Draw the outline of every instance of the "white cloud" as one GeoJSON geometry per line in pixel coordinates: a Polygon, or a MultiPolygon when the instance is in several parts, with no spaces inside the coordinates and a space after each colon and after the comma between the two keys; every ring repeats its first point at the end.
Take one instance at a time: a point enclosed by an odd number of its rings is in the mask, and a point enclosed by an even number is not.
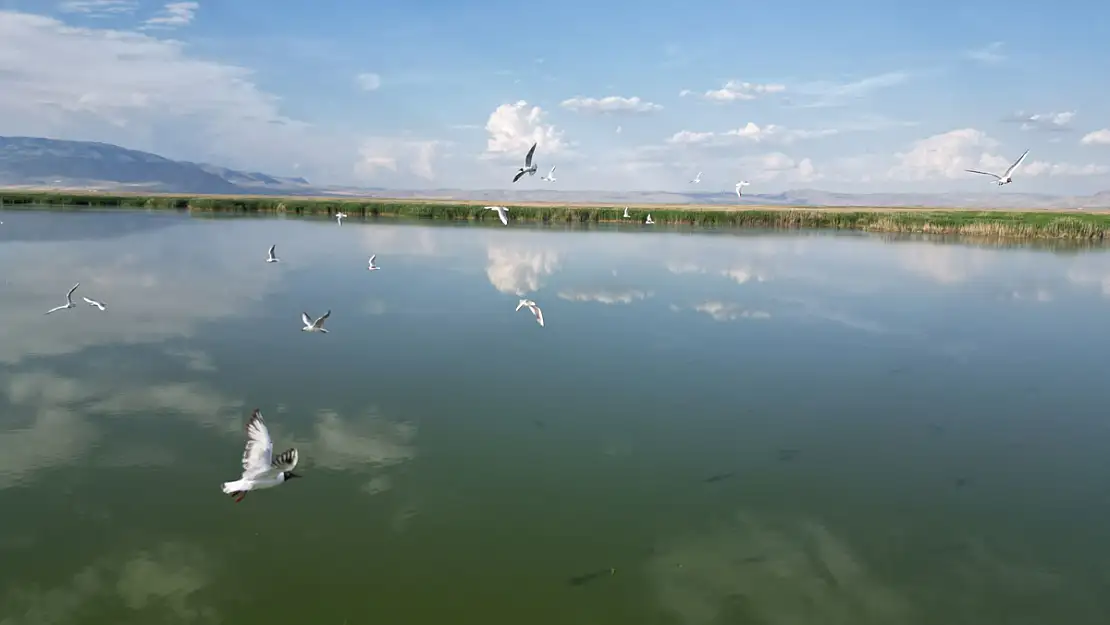
{"type": "MultiPolygon", "coordinates": [[[[785,84],[762,84],[730,80],[720,89],[706,91],[702,96],[705,99],[718,102],[746,101],[770,94],[780,93],[786,90],[785,84]]],[[[682,90],[679,95],[685,96],[694,94],[689,90],[682,90]]]]}
{"type": "Polygon", "coordinates": [[[317,413],[314,429],[314,437],[310,440],[297,442],[297,446],[313,465],[335,470],[345,471],[362,467],[373,468],[390,466],[412,459],[417,454],[413,442],[417,433],[416,424],[407,422],[388,420],[379,415],[375,408],[371,408],[363,418],[345,419],[332,410],[322,410],[317,413]]]}
{"type": "Polygon", "coordinates": [[[84,15],[88,17],[105,17],[132,13],[136,11],[139,5],[138,0],[68,0],[59,4],[59,11],[65,13],[75,13],[84,15]]]}
{"type": "Polygon", "coordinates": [[[1110,145],[1110,128],[1093,131],[1087,134],[1081,139],[1080,143],[1084,145],[1110,145]]]}
{"type": "Polygon", "coordinates": [[[1027,131],[1032,130],[1056,132],[1072,130],[1070,123],[1074,120],[1076,113],[1072,111],[1030,114],[1020,111],[1002,119],[1005,123],[1020,123],[1020,128],[1027,131]]]}
{"type": "Polygon", "coordinates": [[[628,98],[619,96],[608,96],[599,99],[595,98],[575,97],[563,101],[560,106],[576,112],[599,114],[642,113],[658,112],[664,108],[660,105],[642,100],[636,96],[628,98]]]}
{"type": "Polygon", "coordinates": [[[1006,60],[1006,56],[1003,51],[1004,43],[999,41],[995,41],[980,48],[974,49],[967,52],[968,58],[986,64],[997,64],[1006,60]]]}
{"type": "Polygon", "coordinates": [[[398,173],[400,167],[404,167],[408,172],[427,180],[432,180],[436,177],[435,168],[436,161],[440,154],[441,148],[445,146],[446,142],[435,140],[414,140],[391,138],[370,138],[363,141],[359,149],[360,159],[355,167],[356,174],[365,179],[373,179],[380,169],[398,173]]]}
{"type": "Polygon", "coordinates": [[[560,256],[554,251],[535,251],[509,247],[490,245],[487,250],[487,276],[491,284],[500,292],[522,296],[528,293],[537,291],[541,287],[542,278],[555,272],[560,267],[560,256]]]}
{"type": "Polygon", "coordinates": [[[563,132],[544,122],[545,113],[540,106],[529,106],[526,101],[521,100],[515,103],[508,103],[498,106],[491,114],[486,124],[488,136],[487,147],[484,157],[489,158],[508,158],[521,161],[533,143],[537,143],[537,160],[548,154],[557,154],[568,150],[568,145],[563,138],[563,132]]]}
{"type": "Polygon", "coordinates": [[[635,290],[613,291],[577,291],[568,290],[557,293],[560,299],[577,302],[594,302],[607,305],[622,304],[628,304],[651,297],[654,293],[635,290]]]}
{"type": "Polygon", "coordinates": [[[165,5],[162,14],[151,18],[145,21],[145,26],[149,28],[173,28],[188,25],[194,20],[196,12],[199,8],[199,3],[190,1],[186,2],[173,2],[165,5]]]}
{"type": "MultiPolygon", "coordinates": [[[[968,177],[967,169],[1002,172],[1012,163],[1016,155],[1006,157],[990,152],[1000,144],[980,130],[965,128],[938,134],[915,142],[908,152],[896,154],[897,163],[888,174],[895,179],[922,180],[940,178],[956,179],[968,177]]],[[[1095,164],[1081,165],[1032,161],[1024,164],[1017,174],[1028,176],[1093,176],[1110,172],[1110,167],[1095,164]]]]}
{"type": "MultiPolygon", "coordinates": [[[[706,301],[692,307],[692,310],[703,313],[708,315],[716,321],[722,322],[743,319],[767,319],[772,316],[764,311],[746,309],[734,303],[727,303],[719,301],[706,301]]],[[[672,306],[672,310],[681,310],[680,308],[672,306]]]]}
{"type": "Polygon", "coordinates": [[[877,91],[906,83],[910,77],[908,73],[901,71],[893,71],[849,82],[817,81],[798,85],[793,91],[802,95],[814,98],[812,101],[796,105],[802,108],[809,108],[843,106],[851,101],[866,97],[877,91]]]}
{"type": "Polygon", "coordinates": [[[369,72],[356,75],[356,83],[363,91],[374,91],[380,88],[382,83],[381,76],[375,73],[369,72]]]}
{"type": "Polygon", "coordinates": [[[685,130],[677,132],[668,139],[666,143],[692,146],[713,147],[726,147],[742,142],[758,143],[772,141],[786,144],[796,140],[831,136],[840,133],[835,129],[809,130],[794,130],[773,124],[762,126],[749,122],[744,126],[721,133],[689,131],[685,130]]]}

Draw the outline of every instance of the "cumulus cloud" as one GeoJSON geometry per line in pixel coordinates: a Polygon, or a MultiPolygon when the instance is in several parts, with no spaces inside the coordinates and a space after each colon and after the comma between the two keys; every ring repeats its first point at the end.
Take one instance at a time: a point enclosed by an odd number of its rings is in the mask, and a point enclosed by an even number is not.
{"type": "Polygon", "coordinates": [[[577,97],[565,100],[561,103],[562,107],[576,112],[602,114],[639,113],[647,113],[656,112],[664,109],[661,105],[642,100],[638,97],[607,96],[599,99],[597,98],[577,97]]]}
{"type": "Polygon", "coordinates": [[[361,90],[368,91],[374,91],[380,88],[382,83],[380,75],[373,73],[361,73],[356,76],[356,83],[361,90]]]}
{"type": "Polygon", "coordinates": [[[493,111],[488,119],[485,127],[488,134],[487,148],[484,156],[488,158],[500,158],[521,160],[533,143],[539,144],[536,151],[540,154],[556,154],[566,151],[569,147],[563,137],[563,132],[544,122],[546,114],[540,106],[530,106],[525,100],[520,100],[515,103],[502,104],[493,111]]]}
{"type": "Polygon", "coordinates": [[[1074,111],[1039,113],[1032,114],[1020,111],[1006,117],[1002,121],[1006,123],[1019,124],[1022,130],[1030,131],[1035,130],[1039,131],[1058,132],[1072,130],[1071,123],[1074,119],[1076,114],[1074,111]]]}
{"type": "Polygon", "coordinates": [[[718,301],[706,301],[691,307],[694,311],[703,313],[708,315],[716,321],[722,322],[727,321],[733,321],[743,319],[767,319],[772,316],[764,311],[746,309],[737,304],[718,301]]]}
{"type": "Polygon", "coordinates": [[[436,140],[417,140],[379,137],[364,140],[359,149],[360,160],[356,163],[355,170],[356,174],[365,179],[373,179],[381,169],[392,172],[398,172],[400,168],[423,179],[432,180],[436,177],[435,164],[447,142],[436,140]]]}
{"type": "Polygon", "coordinates": [[[621,304],[625,305],[651,297],[654,293],[637,290],[609,291],[602,290],[594,291],[583,291],[565,290],[558,293],[560,299],[577,302],[594,302],[608,305],[621,304]]]}
{"type": "Polygon", "coordinates": [[[521,296],[539,290],[543,278],[554,273],[560,267],[560,257],[555,251],[537,251],[511,247],[491,245],[487,249],[487,276],[491,284],[500,292],[521,296]]]}
{"type": "Polygon", "coordinates": [[[1082,137],[1080,143],[1084,145],[1110,145],[1110,128],[1102,129],[1091,132],[1082,137]]]}
{"type": "MultiPolygon", "coordinates": [[[[894,178],[912,180],[923,180],[939,178],[966,178],[969,174],[964,170],[973,169],[990,172],[1003,172],[1017,155],[1003,157],[993,152],[1000,143],[978,129],[964,128],[941,133],[915,142],[909,151],[896,154],[896,164],[888,174],[894,178]]],[[[1023,176],[1084,176],[1099,175],[1110,172],[1110,167],[1095,164],[1081,165],[1040,161],[1027,161],[1020,171],[1023,176]]]]}
{"type": "Polygon", "coordinates": [[[163,11],[158,15],[147,20],[144,23],[147,28],[174,28],[190,24],[194,19],[199,6],[197,2],[188,1],[186,2],[174,2],[164,5],[163,11]]]}
{"type": "Polygon", "coordinates": [[[375,408],[369,408],[363,417],[345,419],[333,410],[320,410],[316,416],[312,439],[298,442],[297,446],[306,458],[311,458],[312,465],[335,470],[349,470],[363,467],[368,469],[390,466],[412,459],[417,454],[413,444],[417,431],[416,423],[390,420],[381,416],[375,408]]]}
{"type": "Polygon", "coordinates": [[[824,137],[839,134],[837,129],[808,130],[795,130],[772,124],[761,126],[749,121],[745,126],[723,132],[702,132],[685,130],[677,132],[665,141],[670,144],[700,147],[727,147],[743,142],[759,143],[772,141],[787,144],[797,140],[824,137]]]}
{"type": "MultiPolygon", "coordinates": [[[[786,90],[785,84],[763,84],[729,80],[719,89],[706,91],[701,97],[707,100],[718,102],[728,102],[753,100],[764,95],[780,93],[786,90]]],[[[690,90],[682,90],[679,95],[683,97],[695,94],[690,90]]]]}

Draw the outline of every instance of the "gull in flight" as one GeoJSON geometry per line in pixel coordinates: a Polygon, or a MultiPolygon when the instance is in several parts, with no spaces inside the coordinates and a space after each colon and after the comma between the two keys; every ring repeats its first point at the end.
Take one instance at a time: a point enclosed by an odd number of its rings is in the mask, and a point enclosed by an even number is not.
{"type": "Polygon", "coordinates": [[[104,311],[106,308],[104,304],[98,301],[90,299],[86,297],[81,298],[91,306],[95,307],[102,311],[104,311]]]}
{"type": "Polygon", "coordinates": [[[275,487],[291,479],[302,477],[292,472],[298,461],[298,453],[296,448],[291,448],[272,458],[273,444],[267,427],[259,410],[255,409],[246,426],[247,441],[242,458],[243,471],[240,479],[222,484],[222,491],[235,498],[237,504],[251,491],[275,487]]]}
{"type": "Polygon", "coordinates": [[[645,221],[645,225],[652,225],[655,223],[652,219],[650,214],[648,214],[645,221]]]}
{"type": "Polygon", "coordinates": [[[555,182],[556,180],[554,173],[557,166],[553,166],[550,171],[548,175],[544,176],[541,176],[541,180],[551,182],[555,182]]]}
{"type": "Polygon", "coordinates": [[[337,223],[342,226],[342,221],[343,219],[348,217],[349,216],[345,213],[341,212],[337,212],[336,215],[337,223]]]}
{"type": "Polygon", "coordinates": [[[328,330],[323,327],[325,320],[330,316],[331,312],[329,309],[325,314],[314,321],[311,320],[307,313],[302,313],[302,321],[304,325],[301,331],[328,333],[328,330]]]}
{"type": "Polygon", "coordinates": [[[276,243],[269,248],[267,257],[266,262],[271,263],[275,262],[279,262],[279,258],[276,257],[275,253],[276,243]]]}
{"type": "Polygon", "coordinates": [[[381,269],[373,263],[376,258],[376,254],[370,256],[369,259],[368,270],[372,271],[381,269]]]}
{"type": "Polygon", "coordinates": [[[542,312],[541,310],[535,302],[529,299],[520,299],[515,311],[519,311],[522,307],[527,307],[534,316],[541,327],[545,326],[544,323],[542,312]]]}
{"type": "Polygon", "coordinates": [[[504,225],[508,226],[508,218],[507,214],[508,212],[507,208],[500,206],[487,206],[483,208],[488,210],[492,210],[496,211],[500,220],[504,225]]]}
{"type": "Polygon", "coordinates": [[[738,197],[738,198],[742,197],[742,188],[745,186],[749,186],[751,182],[745,181],[738,181],[735,186],[735,191],[738,197]]]}
{"type": "Polygon", "coordinates": [[[1029,152],[1029,148],[1000,176],[993,173],[967,169],[967,172],[990,176],[995,178],[994,184],[1001,185],[1007,184],[1012,182],[1012,175],[1017,168],[1021,165],[1029,152]]]}
{"type": "Polygon", "coordinates": [[[514,183],[520,179],[525,173],[534,176],[537,170],[537,166],[532,162],[534,153],[538,143],[534,143],[527,154],[524,167],[520,168],[513,179],[514,183]]]}
{"type": "Polygon", "coordinates": [[[79,287],[79,282],[68,291],[66,298],[66,305],[58,306],[47,311],[43,314],[50,314],[57,311],[76,307],[72,299],[73,292],[79,287]]]}
{"type": "Polygon", "coordinates": [[[698,172],[698,173],[695,178],[690,181],[690,183],[692,183],[696,184],[700,183],[700,179],[702,174],[702,172],[698,172]]]}
{"type": "Polygon", "coordinates": [[[626,206],[623,213],[622,218],[630,218],[629,210],[627,206],[626,206]]]}

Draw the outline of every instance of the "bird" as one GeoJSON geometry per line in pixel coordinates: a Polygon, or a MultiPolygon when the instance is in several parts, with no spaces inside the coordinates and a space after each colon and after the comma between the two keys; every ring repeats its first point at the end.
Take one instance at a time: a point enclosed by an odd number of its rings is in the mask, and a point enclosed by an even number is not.
{"type": "Polygon", "coordinates": [[[541,180],[551,182],[555,182],[556,180],[554,173],[557,166],[553,166],[550,171],[548,175],[544,176],[541,176],[541,180]]]}
{"type": "Polygon", "coordinates": [[[544,323],[542,312],[541,310],[535,302],[529,299],[520,299],[515,311],[517,311],[526,306],[535,317],[540,326],[543,327],[544,323]]]}
{"type": "Polygon", "coordinates": [[[342,226],[342,220],[348,216],[346,213],[341,212],[337,212],[336,215],[337,223],[342,226]]]}
{"type": "Polygon", "coordinates": [[[47,311],[43,314],[50,314],[57,311],[76,307],[72,300],[72,296],[75,290],[79,287],[80,283],[78,281],[68,292],[66,296],[66,305],[58,306],[47,311]]]}
{"type": "Polygon", "coordinates": [[[534,153],[538,143],[534,143],[527,154],[524,167],[520,168],[513,179],[514,183],[520,179],[525,173],[534,176],[537,170],[537,166],[532,161],[534,153]]]}
{"type": "Polygon", "coordinates": [[[104,311],[106,308],[104,304],[98,301],[90,299],[86,297],[81,298],[91,306],[95,307],[102,311],[104,311]]]}
{"type": "Polygon", "coordinates": [[[508,215],[507,217],[508,210],[506,207],[498,206],[487,206],[483,208],[488,210],[492,210],[496,211],[501,222],[506,226],[508,225],[508,215]]]}
{"type": "Polygon", "coordinates": [[[376,254],[370,256],[369,259],[368,270],[373,271],[381,268],[377,266],[373,263],[376,257],[376,254]]]}
{"type": "Polygon", "coordinates": [[[742,197],[742,187],[751,185],[749,181],[738,181],[735,186],[735,191],[739,199],[742,197]]]}
{"type": "Polygon", "coordinates": [[[272,459],[273,443],[260,411],[255,408],[246,426],[247,440],[242,458],[243,471],[240,479],[223,483],[221,491],[233,497],[237,504],[251,491],[275,487],[291,479],[302,477],[292,471],[298,463],[298,453],[296,448],[290,448],[272,459]]]}
{"type": "Polygon", "coordinates": [[[275,262],[279,262],[279,258],[276,257],[275,253],[276,243],[269,248],[267,257],[266,262],[271,263],[275,262]]]}
{"type": "Polygon", "coordinates": [[[629,210],[627,206],[626,206],[623,213],[622,218],[630,218],[629,210]]]}
{"type": "Polygon", "coordinates": [[[329,309],[325,314],[314,321],[311,320],[307,313],[302,312],[302,319],[304,326],[301,330],[303,331],[328,333],[328,330],[323,327],[325,320],[330,316],[331,312],[329,309]]]}
{"type": "Polygon", "coordinates": [[[702,172],[698,172],[698,173],[695,178],[690,181],[690,183],[692,183],[696,184],[700,183],[700,179],[702,174],[702,172]]]}
{"type": "Polygon", "coordinates": [[[1001,186],[1012,182],[1012,175],[1016,169],[1020,166],[1026,157],[1030,150],[1028,149],[1000,176],[993,173],[967,169],[967,172],[990,176],[995,178],[994,184],[1001,186]]]}
{"type": "Polygon", "coordinates": [[[645,221],[645,225],[652,225],[655,223],[652,219],[650,214],[648,214],[645,221]]]}

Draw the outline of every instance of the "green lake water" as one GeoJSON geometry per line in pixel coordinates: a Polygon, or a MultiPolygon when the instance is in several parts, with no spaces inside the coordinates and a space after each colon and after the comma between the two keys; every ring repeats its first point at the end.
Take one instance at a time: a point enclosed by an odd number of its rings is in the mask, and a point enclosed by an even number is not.
{"type": "Polygon", "coordinates": [[[190,217],[152,212],[8,212],[0,220],[0,625],[302,624],[318,625],[482,623],[488,625],[1081,625],[1110,623],[1110,330],[1110,253],[1105,249],[1006,247],[853,234],[667,230],[636,225],[595,230],[385,221],[190,217]],[[219,486],[239,476],[246,418],[261,408],[279,451],[296,445],[304,478],[234,503],[219,486]],[[315,317],[331,309],[327,335],[299,332],[301,311],[315,317]],[[524,295],[543,307],[546,328],[515,307],[524,295]],[[44,316],[78,280],[77,308],[44,316]],[[86,305],[80,295],[105,302],[104,313],[86,305]],[[281,263],[263,262],[273,242],[281,263]],[[365,270],[370,253],[382,270],[365,270]]]}

